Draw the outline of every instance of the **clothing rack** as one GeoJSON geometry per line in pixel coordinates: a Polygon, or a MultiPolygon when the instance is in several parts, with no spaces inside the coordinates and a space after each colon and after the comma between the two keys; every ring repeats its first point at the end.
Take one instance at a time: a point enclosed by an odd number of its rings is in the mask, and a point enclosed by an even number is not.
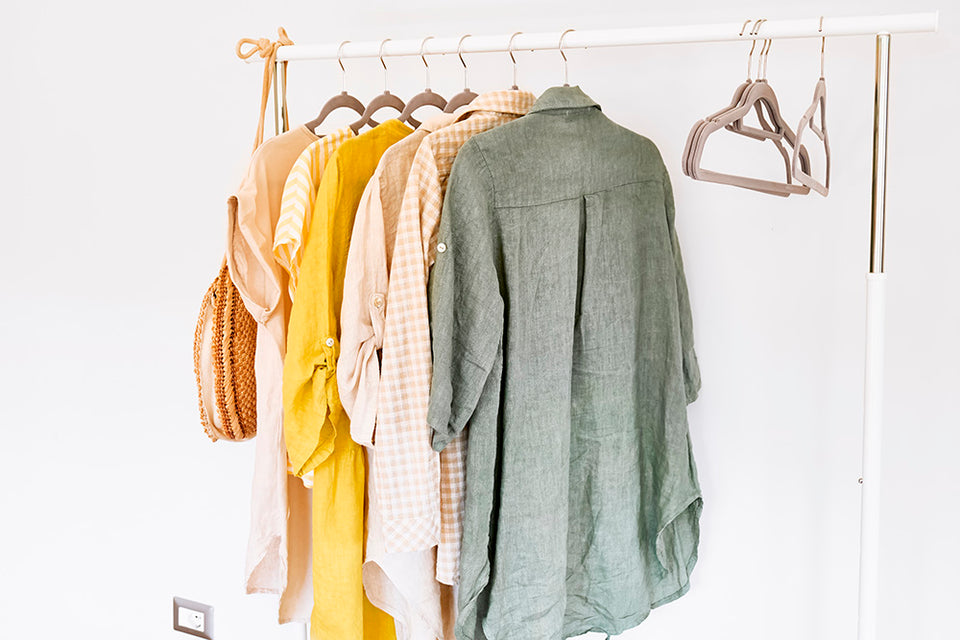
{"type": "Polygon", "coordinates": [[[834,17],[785,20],[764,20],[759,29],[745,30],[747,22],[576,31],[528,33],[505,35],[431,38],[427,40],[393,40],[280,46],[277,50],[274,83],[275,126],[278,134],[280,127],[277,78],[282,82],[281,63],[292,61],[307,60],[481,53],[550,50],[622,46],[872,35],[876,38],[873,153],[869,258],[867,277],[862,471],[858,481],[862,487],[858,613],[858,640],[877,639],[880,479],[881,465],[886,283],[884,269],[889,81],[892,33],[933,33],[938,29],[939,12],[876,16],[834,17]]]}

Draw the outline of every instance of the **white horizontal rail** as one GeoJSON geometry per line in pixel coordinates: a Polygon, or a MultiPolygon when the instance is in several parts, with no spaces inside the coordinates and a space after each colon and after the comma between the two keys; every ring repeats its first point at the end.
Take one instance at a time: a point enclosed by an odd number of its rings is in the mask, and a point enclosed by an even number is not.
{"type": "MultiPolygon", "coordinates": [[[[755,38],[804,38],[867,35],[882,33],[911,33],[934,32],[938,26],[938,12],[892,15],[824,18],[820,29],[820,17],[801,19],[764,21],[755,36],[750,34],[750,24],[744,32],[744,22],[700,25],[662,26],[596,30],[570,31],[563,39],[564,49],[660,44],[713,42],[748,40],[755,38]]],[[[277,59],[283,61],[325,59],[337,59],[340,42],[279,47],[277,59]]],[[[560,32],[519,33],[513,40],[513,51],[555,50],[559,48],[560,32]]],[[[461,53],[507,52],[511,34],[487,36],[470,36],[462,42],[461,53]]],[[[388,40],[382,47],[383,57],[420,55],[422,39],[388,40]]],[[[378,57],[381,50],[381,41],[348,42],[342,48],[340,58],[378,57]]],[[[424,55],[456,54],[461,36],[430,38],[423,45],[424,55]]],[[[259,58],[251,57],[247,62],[257,62],[259,58]]]]}

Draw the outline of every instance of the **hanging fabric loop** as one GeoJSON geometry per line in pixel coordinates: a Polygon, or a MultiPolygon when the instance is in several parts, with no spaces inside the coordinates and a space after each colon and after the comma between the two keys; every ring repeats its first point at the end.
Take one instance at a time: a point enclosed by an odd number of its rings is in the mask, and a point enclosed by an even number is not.
{"type": "MultiPolygon", "coordinates": [[[[244,38],[238,41],[235,50],[237,56],[244,60],[248,59],[257,54],[264,59],[264,68],[259,120],[255,138],[254,150],[262,144],[266,109],[271,84],[274,80],[277,52],[280,46],[294,45],[283,27],[278,27],[278,40],[272,41],[267,38],[252,39],[244,38]]],[[[285,60],[282,64],[283,81],[282,104],[282,116],[285,131],[287,126],[286,77],[287,63],[285,60]]]]}

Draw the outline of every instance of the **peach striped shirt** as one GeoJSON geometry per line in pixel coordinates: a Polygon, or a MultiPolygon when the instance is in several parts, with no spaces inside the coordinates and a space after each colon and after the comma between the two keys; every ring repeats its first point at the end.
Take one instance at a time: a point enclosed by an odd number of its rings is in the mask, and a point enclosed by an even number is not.
{"type": "Polygon", "coordinates": [[[281,202],[281,208],[274,235],[273,250],[275,260],[289,275],[288,291],[292,302],[298,279],[304,238],[309,228],[315,199],[326,161],[343,142],[356,136],[351,127],[344,127],[320,138],[305,149],[296,160],[285,182],[281,202]]]}

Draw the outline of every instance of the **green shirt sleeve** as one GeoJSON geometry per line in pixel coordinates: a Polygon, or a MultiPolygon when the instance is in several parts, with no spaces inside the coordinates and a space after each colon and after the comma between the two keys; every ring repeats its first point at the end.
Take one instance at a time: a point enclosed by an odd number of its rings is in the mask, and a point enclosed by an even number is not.
{"type": "Polygon", "coordinates": [[[436,260],[431,273],[428,293],[432,346],[433,366],[428,422],[434,432],[432,444],[438,452],[463,429],[473,413],[500,348],[503,325],[504,305],[500,289],[493,226],[493,196],[490,173],[479,147],[470,140],[462,147],[452,168],[439,226],[436,260]]]}
{"type": "Polygon", "coordinates": [[[682,345],[684,383],[687,402],[691,403],[695,401],[700,390],[701,382],[699,367],[694,347],[692,314],[689,295],[683,267],[683,263],[679,241],[675,226],[675,207],[670,177],[664,165],[662,180],[664,192],[664,202],[674,261],[678,304],[679,321],[682,345]]]}

